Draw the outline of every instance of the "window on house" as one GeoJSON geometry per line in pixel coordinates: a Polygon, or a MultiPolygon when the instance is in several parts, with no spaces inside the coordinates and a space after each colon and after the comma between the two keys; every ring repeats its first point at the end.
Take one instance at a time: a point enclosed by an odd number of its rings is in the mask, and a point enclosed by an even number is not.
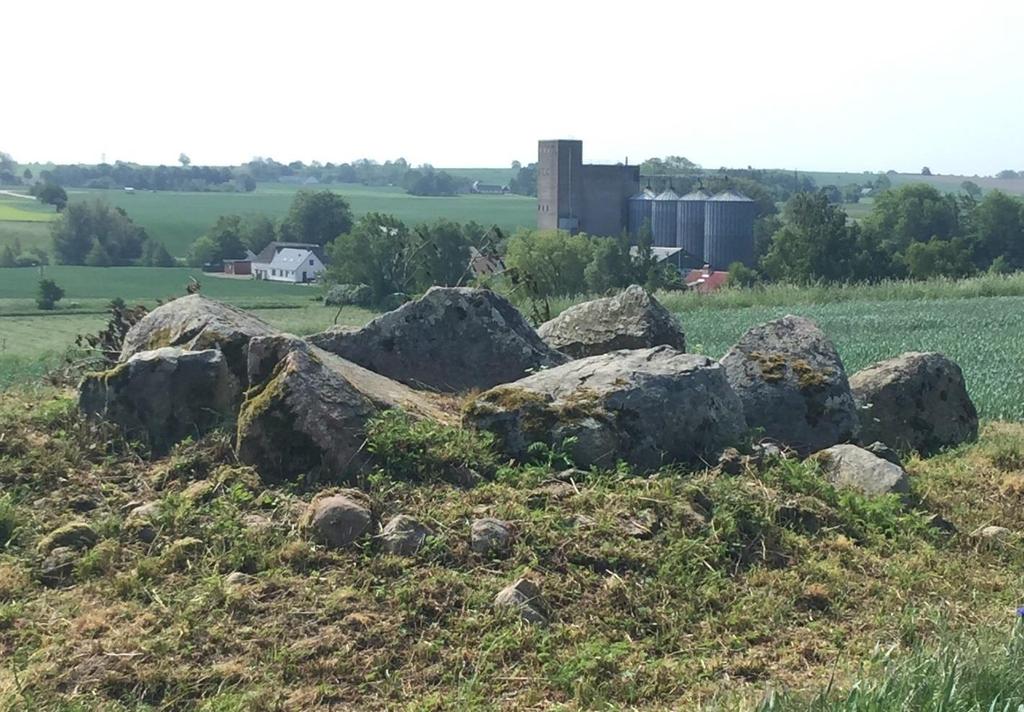
{"type": "Polygon", "coordinates": [[[314,263],[314,261],[311,257],[309,260],[309,264],[311,267],[314,263]]]}

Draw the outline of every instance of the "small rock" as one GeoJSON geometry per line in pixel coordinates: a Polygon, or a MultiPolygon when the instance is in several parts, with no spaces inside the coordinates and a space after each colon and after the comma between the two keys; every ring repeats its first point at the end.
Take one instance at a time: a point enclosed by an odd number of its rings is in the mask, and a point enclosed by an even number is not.
{"type": "Polygon", "coordinates": [[[980,543],[993,548],[1002,548],[1008,544],[1012,536],[1013,532],[1009,529],[1005,527],[993,525],[989,525],[980,528],[971,535],[980,543]]]}
{"type": "Polygon", "coordinates": [[[131,509],[128,516],[128,520],[150,520],[154,518],[159,514],[160,508],[160,503],[158,500],[138,505],[131,509]]]}
{"type": "Polygon", "coordinates": [[[315,500],[310,506],[308,516],[308,525],[314,539],[323,545],[334,548],[346,547],[367,532],[371,525],[372,517],[370,510],[362,504],[347,496],[338,494],[315,500]]]}
{"type": "Polygon", "coordinates": [[[939,514],[933,514],[927,518],[927,523],[929,527],[950,535],[957,533],[958,529],[954,524],[939,514]]]}
{"type": "Polygon", "coordinates": [[[227,589],[232,589],[236,590],[244,587],[251,581],[253,577],[244,573],[239,571],[235,571],[227,575],[224,579],[224,587],[227,589]]]}
{"type": "Polygon", "coordinates": [[[213,492],[215,488],[214,484],[207,480],[199,480],[190,484],[182,493],[182,498],[186,501],[192,503],[198,503],[207,499],[213,492]]]}
{"type": "Polygon", "coordinates": [[[501,590],[496,596],[493,604],[495,609],[510,608],[517,609],[522,619],[528,623],[544,625],[548,622],[545,610],[546,606],[541,596],[541,592],[538,586],[525,578],[521,578],[514,583],[501,590]]]}
{"type": "Polygon", "coordinates": [[[619,529],[627,536],[640,539],[646,539],[651,537],[659,524],[659,520],[655,512],[649,510],[643,510],[633,515],[625,514],[620,516],[619,521],[619,529]]]}
{"type": "Polygon", "coordinates": [[[903,464],[899,456],[894,450],[884,443],[880,441],[876,441],[864,447],[865,450],[902,468],[903,464]]]}
{"type": "Polygon", "coordinates": [[[76,512],[86,512],[96,510],[100,505],[100,500],[89,495],[82,494],[74,497],[69,502],[69,507],[76,512]]]}
{"type": "Polygon", "coordinates": [[[71,546],[62,546],[53,548],[40,564],[39,579],[45,586],[57,586],[67,582],[73,577],[75,565],[78,557],[77,553],[71,546]]]}
{"type": "Polygon", "coordinates": [[[254,513],[249,513],[241,516],[241,522],[244,527],[249,530],[258,533],[267,531],[273,528],[273,523],[270,518],[260,514],[254,513]]]}
{"type": "Polygon", "coordinates": [[[156,539],[157,533],[154,522],[160,511],[160,502],[154,501],[137,505],[130,510],[125,522],[126,528],[134,531],[138,539],[144,543],[150,544],[156,539]]]}
{"type": "Polygon", "coordinates": [[[74,521],[63,525],[54,530],[40,541],[38,545],[38,551],[43,554],[48,553],[57,548],[68,547],[74,549],[88,549],[96,543],[98,536],[92,526],[83,521],[74,521]]]}
{"type": "Polygon", "coordinates": [[[400,556],[412,556],[421,548],[427,536],[431,534],[430,530],[414,518],[406,515],[396,515],[385,526],[381,535],[383,549],[389,553],[400,556]]]}
{"type": "Polygon", "coordinates": [[[205,549],[204,543],[200,539],[193,537],[186,537],[174,541],[168,546],[163,555],[164,564],[169,568],[178,569],[183,568],[194,561],[202,555],[205,549]]]}
{"type": "Polygon", "coordinates": [[[836,487],[856,490],[867,496],[875,496],[895,493],[906,494],[911,486],[907,474],[902,468],[855,445],[844,444],[834,446],[815,454],[822,464],[826,478],[836,487]]]}
{"type": "Polygon", "coordinates": [[[718,460],[717,466],[720,472],[734,476],[742,474],[746,468],[746,460],[742,454],[736,448],[728,447],[723,451],[718,460]]]}
{"type": "Polygon", "coordinates": [[[510,546],[512,535],[510,523],[499,519],[487,517],[473,520],[471,527],[471,535],[470,540],[471,550],[479,554],[490,557],[507,554],[510,546]]]}
{"type": "Polygon", "coordinates": [[[583,514],[578,514],[573,517],[572,523],[575,528],[590,528],[596,525],[596,520],[591,516],[583,514]]]}

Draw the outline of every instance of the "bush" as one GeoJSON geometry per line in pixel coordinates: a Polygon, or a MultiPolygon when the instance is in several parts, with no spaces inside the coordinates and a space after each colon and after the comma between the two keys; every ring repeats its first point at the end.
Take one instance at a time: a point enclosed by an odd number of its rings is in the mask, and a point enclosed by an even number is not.
{"type": "Polygon", "coordinates": [[[43,279],[39,281],[36,302],[39,309],[44,310],[53,310],[57,302],[61,300],[65,294],[64,290],[60,287],[51,279],[43,279]]]}
{"type": "Polygon", "coordinates": [[[325,306],[339,306],[352,305],[366,307],[372,304],[373,295],[370,286],[363,284],[337,284],[329,288],[323,300],[325,306]]]}

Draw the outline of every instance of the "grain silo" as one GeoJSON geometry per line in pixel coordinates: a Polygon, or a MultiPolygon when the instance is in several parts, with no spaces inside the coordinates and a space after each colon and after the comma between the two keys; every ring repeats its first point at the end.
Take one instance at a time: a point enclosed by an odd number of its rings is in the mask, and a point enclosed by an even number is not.
{"type": "Polygon", "coordinates": [[[676,246],[682,248],[689,258],[698,262],[704,262],[705,205],[710,196],[701,189],[682,196],[679,200],[677,211],[677,231],[676,246]]]}
{"type": "Polygon", "coordinates": [[[648,188],[630,197],[628,204],[628,232],[634,242],[639,235],[646,221],[648,229],[651,229],[653,202],[654,204],[655,193],[648,188]]]}
{"type": "Polygon", "coordinates": [[[653,245],[660,247],[676,247],[677,214],[679,197],[672,189],[668,188],[654,198],[652,213],[652,229],[653,245]]]}
{"type": "Polygon", "coordinates": [[[726,270],[733,262],[741,262],[749,267],[754,265],[754,239],[753,230],[756,208],[756,204],[749,198],[734,190],[727,190],[709,198],[705,204],[704,245],[704,260],[715,270],[726,270]]]}

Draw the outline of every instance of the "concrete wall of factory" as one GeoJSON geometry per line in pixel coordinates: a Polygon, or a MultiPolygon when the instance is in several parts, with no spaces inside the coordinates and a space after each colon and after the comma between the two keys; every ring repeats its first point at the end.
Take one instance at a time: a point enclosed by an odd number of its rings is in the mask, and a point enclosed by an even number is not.
{"type": "Polygon", "coordinates": [[[582,142],[575,140],[539,140],[537,185],[538,199],[538,228],[546,230],[559,229],[575,232],[582,231],[596,235],[616,236],[627,228],[627,201],[639,188],[639,166],[582,165],[582,142]]]}

